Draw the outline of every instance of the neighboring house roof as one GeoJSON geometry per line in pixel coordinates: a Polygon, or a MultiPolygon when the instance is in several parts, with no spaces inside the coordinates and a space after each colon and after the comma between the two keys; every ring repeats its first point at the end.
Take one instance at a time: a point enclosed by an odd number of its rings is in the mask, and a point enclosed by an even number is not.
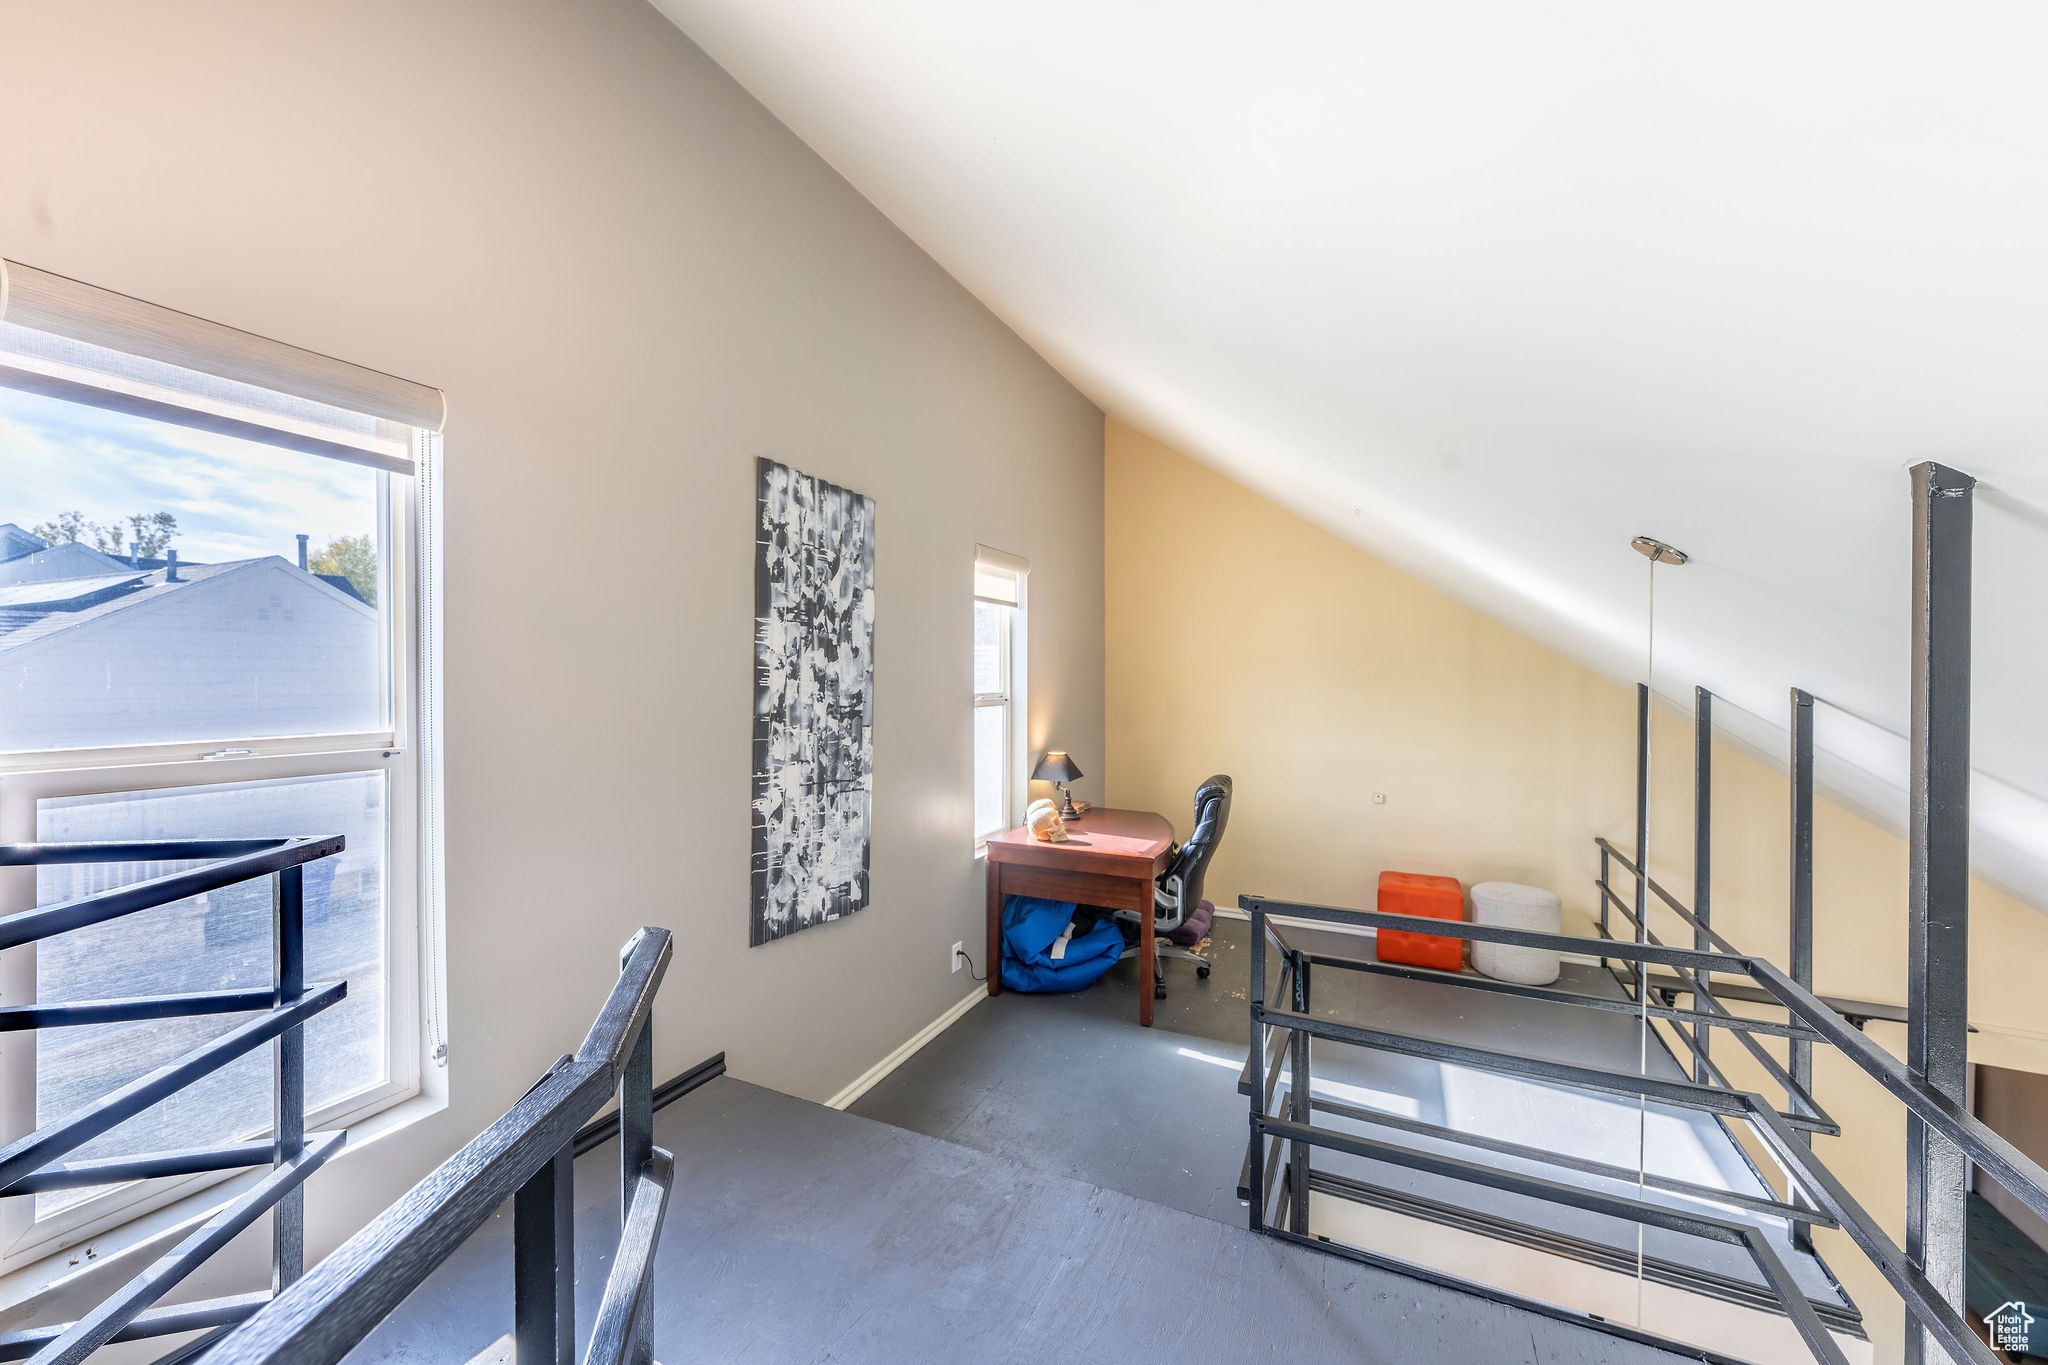
{"type": "Polygon", "coordinates": [[[10,559],[0,559],[0,585],[79,578],[93,575],[136,571],[129,563],[79,543],[72,542],[59,544],[10,559]]]}
{"type": "Polygon", "coordinates": [[[46,611],[66,611],[92,605],[109,593],[139,582],[145,575],[132,571],[55,580],[38,580],[0,586],[0,608],[34,608],[46,611]]]}
{"type": "Polygon", "coordinates": [[[367,605],[367,601],[353,584],[345,575],[324,573],[316,573],[312,575],[343,593],[367,605]]]}
{"type": "Polygon", "coordinates": [[[25,530],[15,523],[0,523],[0,563],[49,548],[49,542],[25,530]]]}
{"type": "Polygon", "coordinates": [[[0,587],[0,653],[16,651],[121,614],[143,609],[171,594],[245,573],[279,569],[308,591],[330,595],[367,614],[375,612],[352,593],[340,591],[277,555],[256,559],[208,565],[180,566],[178,580],[166,582],[166,570],[107,575],[84,579],[0,587]]]}

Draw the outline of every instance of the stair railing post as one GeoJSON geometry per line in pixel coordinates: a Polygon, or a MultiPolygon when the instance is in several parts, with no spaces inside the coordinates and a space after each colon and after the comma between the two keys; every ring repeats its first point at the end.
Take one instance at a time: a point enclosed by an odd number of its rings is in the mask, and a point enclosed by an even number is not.
{"type": "MultiPolygon", "coordinates": [[[[1694,934],[1696,950],[1711,950],[1707,929],[1711,921],[1711,819],[1713,694],[1704,687],[1696,687],[1694,767],[1695,785],[1694,799],[1695,831],[1693,913],[1698,923],[1694,934]]],[[[1703,1085],[1710,1082],[1710,1026],[1702,1019],[1695,1027],[1694,1081],[1703,1085]]],[[[1698,985],[1710,991],[1712,987],[1712,972],[1698,972],[1698,985]]],[[[1694,1008],[1704,1014],[1710,1012],[1710,1005],[1695,999],[1694,1008]]]]}
{"type": "MultiPolygon", "coordinates": [[[[1792,979],[1803,988],[1812,990],[1814,969],[1813,916],[1814,786],[1814,698],[1796,687],[1790,693],[1791,760],[1790,765],[1790,808],[1789,969],[1792,979]]],[[[1810,1039],[1788,1039],[1788,1073],[1794,1085],[1809,1095],[1813,1091],[1813,1049],[1810,1039]]],[[[1802,1250],[1812,1250],[1810,1224],[1793,1224],[1793,1242],[1802,1250]]],[[[1790,1192],[1794,1203],[1802,1203],[1803,1191],[1795,1184],[1790,1192]]],[[[1812,1135],[1800,1131],[1797,1139],[1810,1148],[1812,1135]]],[[[1793,1103],[1788,1086],[1788,1107],[1793,1103]]]]}
{"type": "MultiPolygon", "coordinates": [[[[1304,1126],[1312,1122],[1310,1058],[1310,1036],[1305,1030],[1295,1029],[1291,1041],[1290,1120],[1304,1126]]],[[[1291,1224],[1295,1234],[1309,1236],[1309,1188],[1311,1149],[1307,1143],[1292,1139],[1290,1147],[1291,1224]]],[[[1308,965],[1305,954],[1298,951],[1293,954],[1292,1008],[1306,1016],[1310,1009],[1308,965]]]]}
{"type": "MultiPolygon", "coordinates": [[[[304,868],[296,864],[273,874],[273,999],[278,1007],[297,1002],[305,995],[304,913],[304,868]]],[[[273,1043],[274,1076],[273,1167],[285,1166],[303,1154],[305,1139],[305,1045],[303,1022],[285,1029],[273,1043]]],[[[295,1283],[304,1273],[304,1187],[295,1187],[280,1198],[272,1210],[272,1292],[278,1294],[295,1283]]]]}
{"type": "Polygon", "coordinates": [[[514,1197],[514,1295],[516,1358],[523,1365],[575,1365],[573,1170],[573,1143],[566,1144],[519,1189],[514,1197]]]}
{"type": "MultiPolygon", "coordinates": [[[[1600,863],[1598,908],[1599,924],[1603,941],[1611,936],[1609,894],[1611,887],[1611,863],[1609,850],[1604,843],[1599,848],[1600,863]]],[[[1599,961],[1603,970],[1611,970],[1610,959],[1603,955],[1599,961]]]]}
{"type": "Polygon", "coordinates": [[[1254,1232],[1265,1231],[1264,1198],[1265,1143],[1262,1122],[1265,1107],[1266,1043],[1263,1011],[1266,985],[1266,921],[1264,909],[1255,901],[1249,909],[1251,930],[1248,1004],[1250,1035],[1249,1058],[1251,1081],[1249,1096],[1249,1152],[1248,1157],[1249,1229],[1254,1232]]]}
{"type": "MultiPolygon", "coordinates": [[[[642,1022],[619,1079],[621,1224],[624,1228],[643,1169],[652,1157],[653,1025],[651,1013],[642,1022]]],[[[625,1365],[652,1365],[652,1296],[647,1297],[635,1315],[624,1357],[625,1365]]]]}
{"type": "MultiPolygon", "coordinates": [[[[1913,1077],[1959,1106],[1966,1104],[1971,656],[1972,478],[1939,464],[1924,462],[1913,467],[1911,743],[1909,805],[1909,929],[1907,1066],[1913,1077]]],[[[1967,1220],[1965,1159],[1958,1148],[1909,1112],[1907,1123],[1906,1255],[1943,1299],[1960,1310],[1964,1303],[1967,1220]]],[[[1909,1323],[1905,1348],[1906,1365],[1943,1360],[1946,1354],[1930,1332],[1909,1323]]]]}

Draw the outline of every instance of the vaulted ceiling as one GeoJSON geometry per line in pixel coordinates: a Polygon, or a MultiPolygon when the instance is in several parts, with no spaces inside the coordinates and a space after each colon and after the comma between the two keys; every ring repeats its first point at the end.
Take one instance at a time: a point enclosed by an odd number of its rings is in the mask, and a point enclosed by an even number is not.
{"type": "Polygon", "coordinates": [[[1706,684],[1733,738],[1781,754],[1788,687],[1820,694],[1823,784],[1883,822],[1903,826],[1908,693],[1909,464],[1937,458],[1977,477],[1975,852],[1981,872],[2048,907],[2048,656],[2041,599],[2048,545],[2048,8],[2035,3],[1650,5],[1613,2],[1159,0],[655,0],[692,38],[1105,410],[1619,682],[1643,675],[1646,566],[1628,540],[1648,532],[1693,556],[1656,585],[1656,689],[1683,707],[1706,684]]]}

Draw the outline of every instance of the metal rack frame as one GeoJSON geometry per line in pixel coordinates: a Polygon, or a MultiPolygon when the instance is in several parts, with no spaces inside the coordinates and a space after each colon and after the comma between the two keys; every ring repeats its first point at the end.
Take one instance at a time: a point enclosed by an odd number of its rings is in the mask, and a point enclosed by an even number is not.
{"type": "MultiPolygon", "coordinates": [[[[2048,1218],[2048,1173],[1969,1113],[1964,1100],[1967,1018],[1971,478],[1931,462],[1913,468],[1913,669],[1909,921],[1911,948],[1906,1008],[1820,997],[1813,989],[1813,695],[1792,691],[1788,971],[1739,949],[1711,926],[1711,694],[1700,688],[1695,709],[1695,908],[1689,909],[1646,874],[1650,692],[1638,688],[1636,858],[1599,839],[1599,939],[1240,896],[1252,922],[1249,1054],[1242,1086],[1251,1103],[1243,1189],[1253,1230],[1307,1242],[1312,1151],[1332,1150],[1743,1247],[1818,1361],[1843,1360],[1822,1317],[1754,1226],[1315,1125],[1315,1111],[1594,1175],[1614,1174],[1603,1166],[1314,1097],[1310,1083],[1310,1039],[1397,1052],[1599,1093],[1640,1097],[1745,1124],[1787,1175],[1788,1202],[1737,1197],[1650,1175],[1643,1183],[1664,1193],[1787,1219],[1801,1248],[1815,1225],[1841,1228],[1901,1296],[1908,1314],[1907,1365],[1943,1358],[1998,1365],[1962,1315],[1966,1173],[1973,1164],[2036,1213],[2048,1218]],[[1313,972],[1319,965],[1660,1018],[1692,1056],[1691,1081],[1617,1072],[1317,1018],[1311,1008],[1313,972]],[[1907,1238],[1900,1247],[1811,1150],[1810,1134],[1841,1131],[1813,1094],[1813,1044],[1831,1046],[1907,1107],[1907,1238]],[[1571,953],[1593,950],[1623,984],[1626,1002],[1381,963],[1294,945],[1274,915],[1343,927],[1396,930],[1571,953]],[[1711,1057],[1711,1031],[1730,1032],[1784,1095],[1784,1107],[1732,1084],[1711,1057]],[[1862,1034],[1872,1017],[1904,1021],[1910,1050],[1904,1064],[1862,1034]],[[1649,929],[1652,897],[1692,930],[1692,946],[1668,945],[1649,929]],[[1723,998],[1782,1008],[1783,1020],[1752,1020],[1728,1010],[1723,998]],[[1278,1006],[1266,1000],[1269,945],[1279,952],[1278,1006]],[[1784,1064],[1761,1048],[1759,1033],[1786,1039],[1784,1064]],[[1617,863],[1633,882],[1633,905],[1611,883],[1617,863]],[[1289,1080],[1282,1113],[1274,1107],[1283,1065],[1289,1080]],[[1617,937],[1610,911],[1628,921],[1631,938],[1617,937]]],[[[1500,1298],[1499,1292],[1430,1270],[1427,1277],[1500,1298]]]]}

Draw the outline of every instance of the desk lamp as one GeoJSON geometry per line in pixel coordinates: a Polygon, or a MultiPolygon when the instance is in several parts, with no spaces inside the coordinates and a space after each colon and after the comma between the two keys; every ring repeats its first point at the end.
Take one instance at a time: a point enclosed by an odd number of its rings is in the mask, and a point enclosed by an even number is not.
{"type": "Polygon", "coordinates": [[[1032,780],[1053,782],[1060,797],[1060,814],[1063,820],[1079,819],[1079,815],[1073,805],[1067,784],[1085,775],[1064,751],[1048,750],[1031,773],[1032,780]]]}

